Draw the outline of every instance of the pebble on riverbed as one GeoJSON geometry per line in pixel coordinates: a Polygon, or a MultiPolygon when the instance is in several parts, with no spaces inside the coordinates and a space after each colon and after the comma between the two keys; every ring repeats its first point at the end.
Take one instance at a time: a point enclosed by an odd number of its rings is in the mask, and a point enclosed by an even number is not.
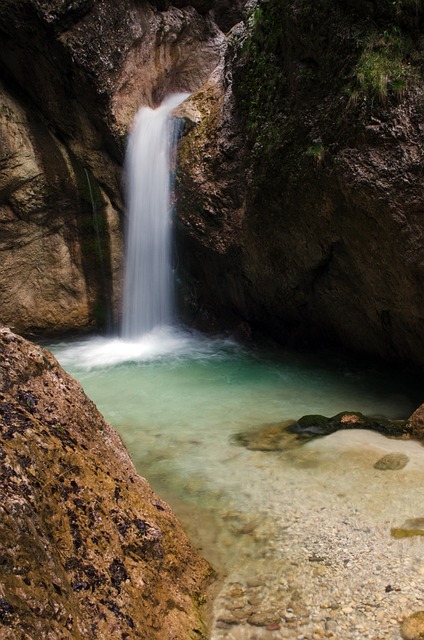
{"type": "Polygon", "coordinates": [[[402,469],[406,466],[409,461],[408,455],[401,453],[391,453],[386,455],[381,458],[373,465],[375,469],[382,470],[398,470],[402,469]]]}

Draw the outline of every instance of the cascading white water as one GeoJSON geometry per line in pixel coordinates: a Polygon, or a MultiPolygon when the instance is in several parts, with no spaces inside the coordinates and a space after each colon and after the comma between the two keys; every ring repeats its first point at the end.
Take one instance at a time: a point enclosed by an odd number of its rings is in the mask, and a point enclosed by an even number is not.
{"type": "Polygon", "coordinates": [[[127,339],[139,337],[156,327],[166,325],[172,322],[174,313],[171,254],[170,182],[170,155],[173,127],[170,113],[190,94],[180,94],[170,95],[157,109],[142,107],[137,114],[129,142],[126,159],[127,191],[127,211],[126,250],[122,326],[122,336],[127,339]]]}

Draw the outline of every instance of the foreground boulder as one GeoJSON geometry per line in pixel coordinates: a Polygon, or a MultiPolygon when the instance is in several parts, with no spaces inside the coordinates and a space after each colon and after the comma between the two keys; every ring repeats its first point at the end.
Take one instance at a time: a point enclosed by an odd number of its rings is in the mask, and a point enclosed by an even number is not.
{"type": "Polygon", "coordinates": [[[202,637],[202,627],[197,609],[210,570],[206,562],[197,556],[168,506],[152,491],[146,480],[138,476],[120,438],[85,395],[80,385],[64,372],[50,353],[5,329],[0,329],[0,473],[2,488],[0,511],[0,636],[5,639],[28,638],[94,639],[111,638],[142,638],[146,640],[176,640],[202,637]]]}

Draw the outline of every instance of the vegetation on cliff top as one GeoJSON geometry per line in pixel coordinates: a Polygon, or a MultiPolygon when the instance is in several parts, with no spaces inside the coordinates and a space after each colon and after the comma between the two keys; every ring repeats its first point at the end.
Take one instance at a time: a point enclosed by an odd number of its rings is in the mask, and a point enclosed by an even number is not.
{"type": "Polygon", "coordinates": [[[372,3],[359,2],[353,6],[340,0],[319,0],[315,3],[308,0],[268,0],[258,4],[256,8],[246,19],[246,35],[236,43],[237,62],[234,77],[234,89],[249,137],[266,149],[281,145],[285,132],[290,129],[294,113],[304,112],[305,129],[309,129],[310,147],[319,146],[322,154],[319,128],[312,132],[309,121],[329,116],[335,130],[339,116],[329,113],[336,102],[338,114],[344,109],[360,107],[368,112],[384,107],[384,103],[396,100],[421,83],[424,58],[420,33],[423,11],[421,3],[416,0],[376,0],[372,3]],[[315,104],[318,111],[308,118],[306,110],[315,104]]]}
{"type": "Polygon", "coordinates": [[[364,40],[364,46],[358,61],[355,66],[353,76],[356,81],[356,86],[351,95],[355,100],[363,96],[369,96],[372,100],[377,99],[382,102],[391,97],[399,97],[418,80],[418,73],[414,61],[419,61],[419,57],[414,49],[414,44],[411,37],[402,33],[399,27],[393,26],[383,32],[379,31],[372,31],[364,40]]]}

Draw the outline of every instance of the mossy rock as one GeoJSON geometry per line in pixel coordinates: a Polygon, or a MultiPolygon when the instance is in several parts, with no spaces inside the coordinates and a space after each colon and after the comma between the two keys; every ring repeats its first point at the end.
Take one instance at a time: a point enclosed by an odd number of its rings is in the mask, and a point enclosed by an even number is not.
{"type": "Polygon", "coordinates": [[[327,435],[331,433],[330,418],[320,415],[306,415],[301,418],[290,427],[290,431],[299,435],[311,436],[322,435],[327,435]]]}
{"type": "Polygon", "coordinates": [[[380,417],[370,417],[358,412],[342,412],[330,418],[320,415],[307,415],[302,417],[289,428],[292,433],[296,433],[301,437],[310,437],[328,435],[342,429],[367,429],[377,431],[385,435],[395,437],[400,437],[410,433],[406,425],[406,421],[393,421],[380,417]]]}

